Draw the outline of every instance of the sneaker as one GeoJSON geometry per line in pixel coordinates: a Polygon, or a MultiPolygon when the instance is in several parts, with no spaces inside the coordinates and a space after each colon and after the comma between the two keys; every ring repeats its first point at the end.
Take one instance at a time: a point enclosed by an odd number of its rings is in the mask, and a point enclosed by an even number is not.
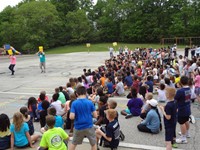
{"type": "Polygon", "coordinates": [[[174,148],[178,148],[178,146],[175,142],[174,144],[172,144],[173,149],[174,148]]]}
{"type": "Polygon", "coordinates": [[[127,119],[133,117],[133,115],[131,114],[127,114],[125,117],[125,119],[127,119]]]}
{"type": "MultiPolygon", "coordinates": [[[[187,132],[186,138],[190,138],[192,136],[188,133],[187,132]]],[[[177,133],[181,136],[183,134],[180,132],[177,133]]]]}
{"type": "Polygon", "coordinates": [[[182,138],[181,136],[180,138],[176,139],[176,143],[179,144],[187,144],[187,140],[182,138]]]}
{"type": "Polygon", "coordinates": [[[195,119],[193,115],[190,115],[189,120],[192,124],[195,124],[195,119]]]}

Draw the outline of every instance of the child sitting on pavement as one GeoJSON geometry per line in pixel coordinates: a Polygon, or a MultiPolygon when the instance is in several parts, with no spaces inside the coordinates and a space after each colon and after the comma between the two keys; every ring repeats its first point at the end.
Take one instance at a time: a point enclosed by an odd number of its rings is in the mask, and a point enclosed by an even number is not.
{"type": "Polygon", "coordinates": [[[160,115],[157,108],[158,103],[157,100],[153,99],[152,99],[148,101],[149,107],[150,108],[149,112],[148,112],[146,117],[137,127],[139,131],[144,132],[156,134],[160,132],[160,130],[162,130],[161,120],[160,115]]]}
{"type": "Polygon", "coordinates": [[[48,131],[45,132],[42,137],[40,144],[39,150],[46,150],[50,149],[49,150],[53,149],[62,150],[67,150],[67,147],[65,143],[68,139],[68,136],[66,132],[61,128],[57,128],[53,127],[55,126],[55,117],[51,115],[48,115],[46,118],[46,122],[49,128],[48,131]]]}
{"type": "Polygon", "coordinates": [[[104,118],[105,115],[104,112],[107,108],[107,103],[108,97],[106,96],[100,96],[100,98],[98,104],[99,115],[97,120],[95,124],[96,125],[100,125],[105,123],[104,118]]]}
{"type": "Polygon", "coordinates": [[[131,88],[131,91],[132,99],[129,100],[127,104],[127,106],[128,108],[124,110],[121,111],[121,114],[126,116],[125,118],[127,119],[134,116],[139,116],[141,113],[141,109],[143,105],[143,101],[139,98],[137,98],[137,89],[135,88],[131,88]]]}
{"type": "Polygon", "coordinates": [[[153,94],[150,92],[145,94],[145,99],[146,101],[144,105],[143,106],[140,117],[143,119],[145,119],[148,112],[150,110],[149,106],[148,102],[147,104],[148,100],[150,100],[153,98],[153,94]]]}
{"type": "Polygon", "coordinates": [[[50,105],[50,103],[48,101],[44,100],[41,104],[41,106],[43,110],[41,110],[39,114],[40,116],[40,124],[41,128],[45,126],[46,124],[47,108],[48,109],[50,105]]]}
{"type": "MultiPolygon", "coordinates": [[[[56,113],[56,109],[54,107],[50,107],[49,109],[48,107],[48,115],[51,115],[55,117],[55,123],[54,127],[58,127],[63,128],[64,122],[62,117],[61,116],[57,116],[56,113]]],[[[45,125],[45,127],[41,128],[40,132],[41,130],[41,134],[42,133],[46,132],[49,128],[48,125],[45,125]]]]}
{"type": "Polygon", "coordinates": [[[166,96],[165,91],[166,93],[165,88],[165,84],[160,84],[160,86],[158,90],[157,89],[158,94],[157,98],[158,102],[160,102],[165,103],[167,99],[166,100],[166,96]]]}
{"type": "Polygon", "coordinates": [[[26,122],[28,124],[29,128],[29,134],[32,135],[34,134],[34,127],[31,116],[29,114],[28,116],[28,111],[27,107],[22,107],[21,106],[20,111],[23,115],[23,119],[25,123],[26,122]]]}

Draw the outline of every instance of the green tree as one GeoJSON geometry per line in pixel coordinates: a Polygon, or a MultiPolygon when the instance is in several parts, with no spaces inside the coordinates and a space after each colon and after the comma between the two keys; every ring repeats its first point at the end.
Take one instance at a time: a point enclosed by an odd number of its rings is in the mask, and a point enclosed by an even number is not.
{"type": "Polygon", "coordinates": [[[52,47],[59,43],[60,38],[58,32],[61,31],[60,28],[62,24],[60,19],[59,18],[58,13],[54,5],[48,2],[42,1],[32,1],[30,2],[24,3],[17,8],[13,12],[14,17],[8,28],[4,24],[3,28],[4,34],[3,32],[4,39],[7,40],[11,35],[12,37],[12,41],[15,41],[15,45],[23,50],[35,50],[39,45],[43,45],[46,48],[52,47]],[[12,32],[11,34],[7,34],[5,35],[4,33],[10,33],[8,32],[12,32]]]}
{"type": "Polygon", "coordinates": [[[67,25],[68,34],[70,37],[70,41],[68,42],[75,43],[79,43],[88,41],[91,30],[91,25],[89,20],[86,15],[86,12],[83,10],[76,10],[78,11],[70,12],[66,15],[67,25]]]}

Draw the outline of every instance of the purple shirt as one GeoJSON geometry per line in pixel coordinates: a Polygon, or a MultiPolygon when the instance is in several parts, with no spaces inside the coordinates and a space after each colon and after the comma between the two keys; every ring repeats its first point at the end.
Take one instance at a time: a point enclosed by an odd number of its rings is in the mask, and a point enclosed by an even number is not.
{"type": "Polygon", "coordinates": [[[129,109],[132,115],[137,116],[139,116],[141,113],[141,109],[143,105],[143,101],[139,98],[133,98],[129,100],[127,106],[129,109]]]}

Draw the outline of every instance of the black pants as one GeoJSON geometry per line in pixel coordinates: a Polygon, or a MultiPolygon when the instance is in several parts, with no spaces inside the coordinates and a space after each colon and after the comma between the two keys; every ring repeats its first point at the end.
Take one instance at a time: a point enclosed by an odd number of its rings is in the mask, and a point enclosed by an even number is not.
{"type": "Polygon", "coordinates": [[[147,113],[141,113],[140,116],[143,120],[144,118],[145,120],[147,113]]]}
{"type": "Polygon", "coordinates": [[[13,76],[15,71],[14,70],[15,64],[10,64],[9,68],[12,72],[12,74],[13,76]]]}
{"type": "Polygon", "coordinates": [[[192,59],[195,55],[195,51],[191,51],[191,57],[192,59]]]}
{"type": "Polygon", "coordinates": [[[143,132],[152,133],[152,131],[148,128],[145,126],[147,125],[139,124],[137,127],[139,131],[143,132]]]}

